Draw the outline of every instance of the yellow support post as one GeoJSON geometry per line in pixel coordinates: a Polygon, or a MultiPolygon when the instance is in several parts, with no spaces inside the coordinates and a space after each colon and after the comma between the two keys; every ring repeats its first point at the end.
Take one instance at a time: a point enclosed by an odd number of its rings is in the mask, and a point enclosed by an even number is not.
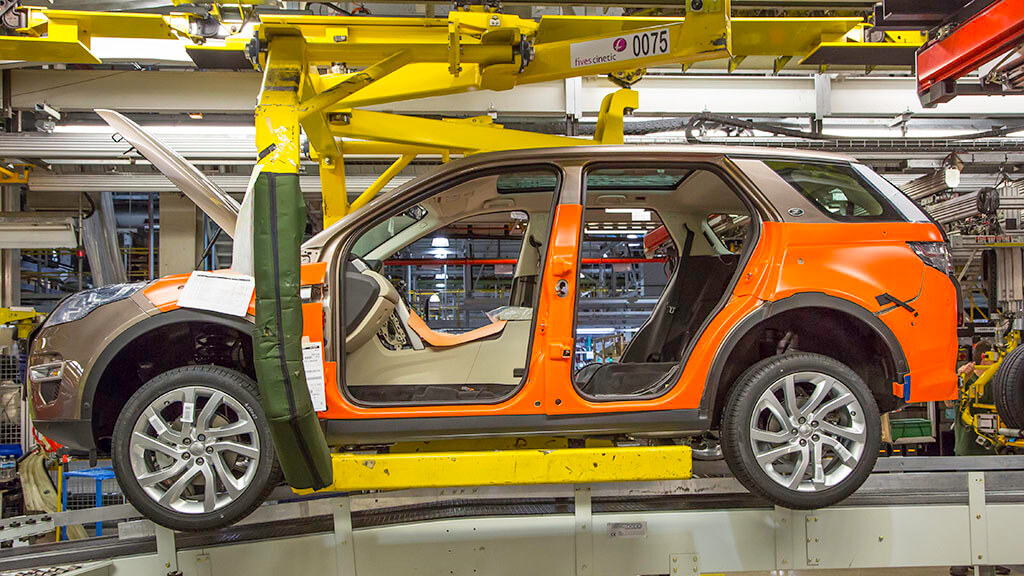
{"type": "Polygon", "coordinates": [[[624,140],[624,116],[639,107],[639,93],[631,89],[621,89],[607,95],[603,98],[594,137],[595,142],[603,144],[622,144],[624,140]]]}
{"type": "Polygon", "coordinates": [[[343,157],[337,158],[321,157],[319,162],[322,202],[323,225],[325,229],[339,220],[349,212],[343,157]]]}
{"type": "Polygon", "coordinates": [[[305,66],[303,58],[304,39],[300,36],[281,36],[273,39],[273,60],[266,63],[266,71],[255,113],[255,137],[258,153],[258,165],[262,171],[278,173],[298,173],[300,157],[299,143],[300,139],[300,128],[298,110],[299,98],[305,66]]]}
{"type": "Polygon", "coordinates": [[[348,208],[348,212],[354,211],[360,208],[368,202],[381,191],[388,182],[389,182],[416,157],[411,154],[404,154],[390,166],[362,193],[351,204],[348,208]]]}
{"type": "Polygon", "coordinates": [[[406,453],[373,455],[332,453],[334,483],[324,491],[348,492],[352,491],[473,486],[557,484],[688,479],[692,474],[691,449],[686,446],[646,446],[642,447],[626,447],[406,453]]]}

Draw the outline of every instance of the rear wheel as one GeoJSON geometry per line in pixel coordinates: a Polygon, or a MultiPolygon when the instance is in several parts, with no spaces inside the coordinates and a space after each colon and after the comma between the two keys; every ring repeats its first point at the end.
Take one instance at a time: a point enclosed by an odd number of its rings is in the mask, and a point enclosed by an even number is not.
{"type": "Polygon", "coordinates": [[[818,354],[794,353],[769,358],[757,363],[740,376],[730,394],[722,419],[722,443],[724,455],[733,474],[748,490],[778,505],[794,509],[815,509],[835,504],[853,493],[869,475],[877,458],[880,442],[880,418],[874,397],[862,379],[848,367],[833,359],[818,354]]]}
{"type": "Polygon", "coordinates": [[[167,527],[182,530],[206,530],[226,526],[246,516],[261,504],[280,479],[271,435],[260,405],[255,383],[244,375],[217,366],[190,366],[171,370],[147,382],[131,397],[119,416],[114,430],[113,457],[117,478],[128,500],[150,520],[167,527]]]}
{"type": "Polygon", "coordinates": [[[1024,346],[1018,346],[1004,357],[993,380],[989,385],[993,386],[993,396],[997,412],[1005,425],[1011,428],[1024,428],[1024,346]]]}

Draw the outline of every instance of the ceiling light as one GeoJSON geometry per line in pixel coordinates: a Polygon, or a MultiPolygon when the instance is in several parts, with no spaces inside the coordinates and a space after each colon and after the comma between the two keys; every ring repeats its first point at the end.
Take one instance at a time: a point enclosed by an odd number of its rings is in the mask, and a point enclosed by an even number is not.
{"type": "Polygon", "coordinates": [[[197,120],[202,120],[204,116],[202,112],[192,112],[187,114],[190,119],[197,120]]]}
{"type": "Polygon", "coordinates": [[[577,329],[577,335],[604,335],[611,334],[615,332],[615,328],[611,327],[583,327],[577,329]]]}
{"type": "Polygon", "coordinates": [[[435,280],[447,280],[447,278],[448,278],[446,273],[439,273],[434,275],[435,280]]]}
{"type": "Polygon", "coordinates": [[[630,214],[632,221],[651,221],[651,211],[643,208],[606,208],[604,213],[611,214],[630,214]]]}
{"type": "Polygon", "coordinates": [[[433,303],[440,303],[440,296],[436,293],[429,295],[428,302],[433,303]]]}
{"type": "Polygon", "coordinates": [[[449,239],[442,237],[434,237],[431,242],[432,247],[437,248],[448,248],[450,245],[449,239]]]}
{"type": "Polygon", "coordinates": [[[585,234],[598,235],[641,235],[646,233],[646,230],[633,228],[629,229],[608,229],[606,230],[589,228],[585,230],[585,234]]]}

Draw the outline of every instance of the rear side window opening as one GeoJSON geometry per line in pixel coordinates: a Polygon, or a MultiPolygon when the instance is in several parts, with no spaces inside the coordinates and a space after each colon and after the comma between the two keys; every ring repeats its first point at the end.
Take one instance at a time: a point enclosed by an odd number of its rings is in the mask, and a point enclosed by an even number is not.
{"type": "Polygon", "coordinates": [[[765,160],[764,163],[825,214],[836,220],[852,222],[880,222],[905,221],[906,219],[885,196],[875,188],[862,172],[847,164],[782,160],[765,160]]]}

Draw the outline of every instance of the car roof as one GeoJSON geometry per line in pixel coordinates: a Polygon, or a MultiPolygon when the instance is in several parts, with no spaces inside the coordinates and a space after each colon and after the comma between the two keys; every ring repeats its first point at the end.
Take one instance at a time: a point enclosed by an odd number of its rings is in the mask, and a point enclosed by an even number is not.
{"type": "MultiPolygon", "coordinates": [[[[674,145],[650,144],[584,145],[577,146],[494,151],[474,154],[439,166],[390,191],[379,194],[356,213],[360,214],[372,211],[382,204],[406,195],[420,182],[442,178],[495,164],[518,163],[549,163],[556,162],[601,161],[603,156],[620,160],[624,157],[635,156],[642,161],[671,162],[673,153],[693,162],[694,157],[705,156],[711,158],[724,156],[763,159],[791,159],[811,161],[856,162],[855,158],[843,154],[787,148],[693,144],[674,145]]],[[[354,220],[350,214],[306,241],[302,247],[315,249],[321,246],[341,227],[347,226],[354,220]]]]}

